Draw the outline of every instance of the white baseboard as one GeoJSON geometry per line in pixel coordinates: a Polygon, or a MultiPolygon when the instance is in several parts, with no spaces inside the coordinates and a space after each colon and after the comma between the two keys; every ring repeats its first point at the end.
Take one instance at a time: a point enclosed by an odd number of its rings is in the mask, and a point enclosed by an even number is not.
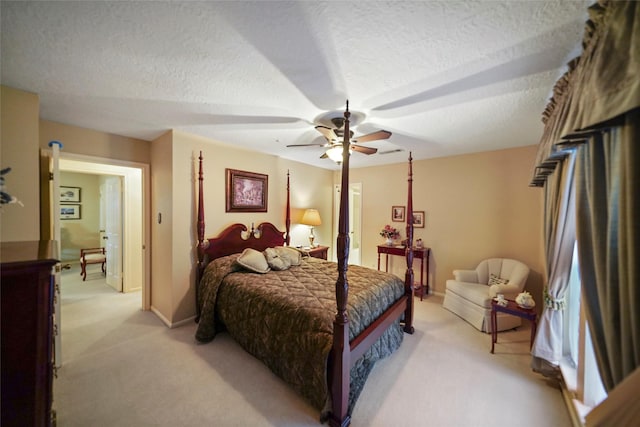
{"type": "Polygon", "coordinates": [[[195,319],[196,317],[195,315],[177,322],[173,323],[171,327],[174,328],[182,326],[186,324],[193,323],[195,323],[195,319]]]}
{"type": "Polygon", "coordinates": [[[182,326],[191,322],[194,322],[196,317],[195,315],[177,322],[171,322],[158,310],[155,307],[151,306],[150,309],[154,314],[160,318],[165,325],[171,329],[174,328],[182,326]]]}
{"type": "Polygon", "coordinates": [[[160,319],[167,327],[171,328],[171,322],[158,310],[153,306],[151,306],[150,309],[156,316],[160,318],[160,319]]]}

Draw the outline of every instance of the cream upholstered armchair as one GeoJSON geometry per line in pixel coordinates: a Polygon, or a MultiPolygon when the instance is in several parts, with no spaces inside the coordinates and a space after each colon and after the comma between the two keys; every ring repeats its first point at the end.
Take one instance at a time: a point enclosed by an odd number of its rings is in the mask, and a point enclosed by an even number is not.
{"type": "MultiPolygon", "coordinates": [[[[481,261],[475,270],[454,270],[454,279],[447,280],[443,307],[456,314],[481,331],[491,333],[490,315],[491,311],[491,300],[499,293],[503,294],[505,298],[514,300],[519,293],[523,291],[530,269],[523,263],[516,260],[504,258],[494,258],[481,261]]],[[[514,328],[521,325],[521,318],[503,313],[497,313],[497,330],[500,331],[514,328]]]]}

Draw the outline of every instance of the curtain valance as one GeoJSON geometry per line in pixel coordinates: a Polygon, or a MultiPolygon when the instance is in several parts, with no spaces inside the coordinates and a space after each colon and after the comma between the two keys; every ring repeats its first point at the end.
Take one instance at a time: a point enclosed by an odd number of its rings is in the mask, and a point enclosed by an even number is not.
{"type": "Polygon", "coordinates": [[[638,76],[640,66],[640,2],[600,0],[589,8],[589,19],[586,23],[582,46],[583,54],[569,62],[567,71],[555,84],[552,97],[542,115],[542,120],[545,126],[538,150],[532,186],[543,186],[547,176],[555,169],[556,163],[565,157],[567,148],[582,142],[592,133],[603,127],[607,127],[607,123],[619,116],[640,106],[640,80],[638,76]]]}

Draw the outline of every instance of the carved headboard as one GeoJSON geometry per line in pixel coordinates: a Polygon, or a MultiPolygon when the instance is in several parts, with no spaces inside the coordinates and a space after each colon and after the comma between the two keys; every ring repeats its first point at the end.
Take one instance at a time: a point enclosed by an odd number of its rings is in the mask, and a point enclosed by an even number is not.
{"type": "Polygon", "coordinates": [[[212,260],[225,256],[241,252],[247,248],[251,248],[262,251],[270,247],[279,246],[283,246],[286,240],[285,236],[286,232],[278,230],[276,226],[268,222],[262,222],[257,228],[250,230],[244,225],[238,223],[231,225],[222,231],[217,237],[211,238],[206,240],[203,250],[205,257],[204,263],[205,265],[212,260]]]}

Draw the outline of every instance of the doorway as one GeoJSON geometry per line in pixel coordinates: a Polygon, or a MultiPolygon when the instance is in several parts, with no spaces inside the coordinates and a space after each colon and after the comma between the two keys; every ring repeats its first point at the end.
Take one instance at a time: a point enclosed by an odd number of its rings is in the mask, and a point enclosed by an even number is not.
{"type": "MultiPolygon", "coordinates": [[[[354,265],[361,265],[362,216],[362,183],[350,183],[349,186],[349,256],[348,263],[354,265]]],[[[334,217],[335,231],[334,241],[337,239],[340,208],[340,196],[341,190],[340,185],[335,185],[334,190],[334,217]]]]}
{"type": "MultiPolygon", "coordinates": [[[[135,296],[142,310],[150,310],[150,255],[146,249],[150,242],[150,224],[149,220],[150,198],[150,180],[149,165],[131,162],[65,153],[60,153],[56,162],[52,151],[43,150],[44,155],[49,157],[50,170],[54,185],[59,185],[59,170],[79,173],[105,175],[115,177],[122,183],[121,212],[122,216],[121,249],[121,276],[122,292],[135,295],[132,291],[139,290],[141,296],[135,296]],[[58,170],[52,170],[57,162],[58,170]]],[[[56,275],[56,293],[55,324],[59,331],[63,330],[60,302],[62,298],[60,294],[62,286],[59,281],[61,276],[59,271],[56,275]]],[[[61,332],[54,338],[55,366],[60,368],[64,357],[62,347],[61,332]]],[[[53,236],[60,236],[60,224],[57,209],[50,209],[53,236]]],[[[55,207],[60,203],[51,196],[49,202],[55,207]]],[[[56,192],[49,191],[50,196],[56,192]]]]}
{"type": "MultiPolygon", "coordinates": [[[[105,248],[108,255],[108,263],[97,269],[88,267],[87,271],[91,273],[85,280],[90,280],[105,275],[106,283],[116,291],[123,292],[122,263],[123,234],[122,229],[122,187],[123,175],[105,175],[72,171],[66,169],[59,172],[60,201],[60,210],[72,208],[74,215],[60,214],[60,249],[59,258],[65,269],[78,265],[81,250],[105,248]]],[[[135,290],[140,290],[142,286],[136,286],[135,290]]]]}
{"type": "MultiPolygon", "coordinates": [[[[148,310],[150,305],[149,278],[149,255],[146,250],[149,243],[149,225],[147,212],[149,208],[148,165],[61,153],[58,167],[63,171],[102,175],[107,176],[104,186],[107,196],[111,200],[106,200],[106,216],[113,215],[119,210],[121,211],[121,224],[113,225],[111,232],[121,228],[120,236],[113,237],[114,243],[112,249],[122,253],[120,266],[113,262],[118,271],[111,271],[117,276],[121,275],[122,291],[127,292],[141,290],[142,299],[141,306],[143,310],[148,310]],[[121,206],[114,206],[114,193],[122,191],[121,206]],[[118,182],[122,182],[121,189],[115,187],[118,182]]],[[[109,231],[105,222],[105,234],[109,236],[109,231]]]]}

